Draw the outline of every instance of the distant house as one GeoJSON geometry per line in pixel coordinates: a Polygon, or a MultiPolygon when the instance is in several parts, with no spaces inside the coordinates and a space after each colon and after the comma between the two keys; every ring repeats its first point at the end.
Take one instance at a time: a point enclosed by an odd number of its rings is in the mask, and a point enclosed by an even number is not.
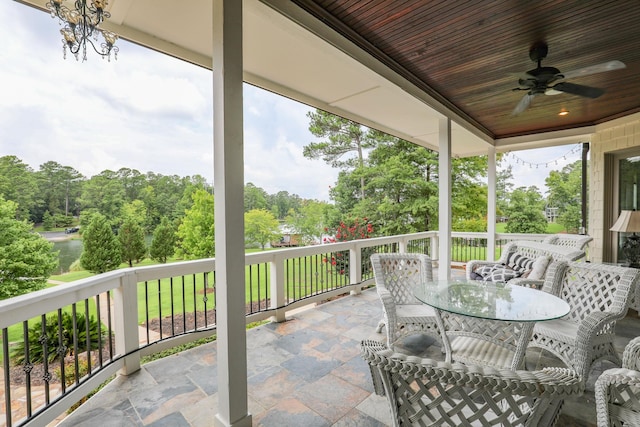
{"type": "Polygon", "coordinates": [[[551,223],[555,223],[558,217],[559,213],[559,208],[555,207],[548,207],[548,205],[545,209],[545,214],[547,221],[551,223]]]}
{"type": "Polygon", "coordinates": [[[301,245],[302,235],[295,232],[285,225],[280,225],[281,236],[279,240],[270,242],[270,246],[274,248],[285,247],[296,247],[301,245]]]}

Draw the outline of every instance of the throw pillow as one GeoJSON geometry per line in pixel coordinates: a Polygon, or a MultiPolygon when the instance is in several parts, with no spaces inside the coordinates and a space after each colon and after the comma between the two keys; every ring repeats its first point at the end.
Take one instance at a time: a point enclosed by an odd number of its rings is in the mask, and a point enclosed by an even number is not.
{"type": "Polygon", "coordinates": [[[496,266],[497,265],[494,264],[490,265],[482,265],[477,267],[473,272],[474,273],[478,275],[482,278],[483,278],[489,275],[493,271],[496,266]]]}
{"type": "Polygon", "coordinates": [[[496,265],[489,275],[484,277],[483,281],[498,283],[507,283],[508,281],[521,275],[520,271],[516,271],[509,267],[508,266],[496,265]]]}
{"type": "Polygon", "coordinates": [[[531,271],[528,276],[529,279],[538,280],[543,279],[548,266],[551,261],[551,257],[547,255],[539,256],[535,261],[532,266],[531,271]]]}
{"type": "Polygon", "coordinates": [[[516,252],[517,253],[511,253],[508,257],[506,261],[506,265],[516,271],[523,272],[532,269],[534,260],[516,252]]]}

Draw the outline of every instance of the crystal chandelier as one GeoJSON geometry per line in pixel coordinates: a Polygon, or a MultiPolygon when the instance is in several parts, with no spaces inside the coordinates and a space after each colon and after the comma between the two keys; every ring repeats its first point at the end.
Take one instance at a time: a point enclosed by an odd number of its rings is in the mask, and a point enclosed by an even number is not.
{"type": "Polygon", "coordinates": [[[118,37],[115,33],[99,28],[104,19],[110,18],[110,13],[104,10],[107,5],[107,0],[76,0],[74,9],[70,9],[63,4],[64,0],[50,0],[46,5],[53,18],[58,17],[63,27],[60,31],[63,36],[63,55],[66,60],[67,47],[78,61],[81,51],[83,61],[87,60],[87,42],[91,45],[94,51],[103,57],[110,59],[112,51],[116,60],[119,48],[114,45],[118,37]],[[99,36],[104,40],[99,43],[99,36]],[[99,44],[100,48],[95,46],[99,44]]]}

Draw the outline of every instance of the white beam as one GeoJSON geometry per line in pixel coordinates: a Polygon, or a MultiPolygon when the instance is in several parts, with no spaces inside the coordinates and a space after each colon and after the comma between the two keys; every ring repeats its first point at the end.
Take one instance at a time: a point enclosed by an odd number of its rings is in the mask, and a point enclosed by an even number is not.
{"type": "Polygon", "coordinates": [[[248,411],[247,382],[247,362],[245,316],[244,213],[243,126],[243,36],[242,2],[235,0],[215,0],[213,4],[213,61],[216,65],[213,72],[214,140],[215,247],[216,257],[218,389],[218,411],[213,422],[216,427],[251,427],[252,418],[248,411]]]}
{"type": "Polygon", "coordinates": [[[487,228],[487,236],[488,234],[486,259],[489,261],[494,261],[495,257],[495,252],[496,242],[495,238],[496,234],[496,186],[497,182],[496,167],[496,151],[495,147],[489,147],[488,152],[488,185],[487,228]]]}
{"type": "Polygon", "coordinates": [[[438,280],[449,280],[451,276],[450,265],[451,267],[451,228],[452,224],[451,213],[451,119],[442,117],[439,121],[439,244],[439,252],[438,275],[438,280]]]}

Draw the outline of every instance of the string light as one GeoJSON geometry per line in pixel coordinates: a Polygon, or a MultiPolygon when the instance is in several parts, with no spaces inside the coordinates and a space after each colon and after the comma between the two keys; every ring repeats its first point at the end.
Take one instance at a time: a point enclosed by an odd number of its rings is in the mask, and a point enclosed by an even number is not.
{"type": "Polygon", "coordinates": [[[555,159],[549,161],[536,163],[527,161],[517,156],[511,152],[506,152],[505,155],[507,157],[512,157],[516,165],[522,164],[522,165],[537,169],[541,166],[547,168],[551,165],[558,165],[559,160],[561,159],[566,161],[568,156],[570,156],[576,153],[580,153],[582,149],[582,143],[579,143],[570,149],[566,154],[555,159]]]}

